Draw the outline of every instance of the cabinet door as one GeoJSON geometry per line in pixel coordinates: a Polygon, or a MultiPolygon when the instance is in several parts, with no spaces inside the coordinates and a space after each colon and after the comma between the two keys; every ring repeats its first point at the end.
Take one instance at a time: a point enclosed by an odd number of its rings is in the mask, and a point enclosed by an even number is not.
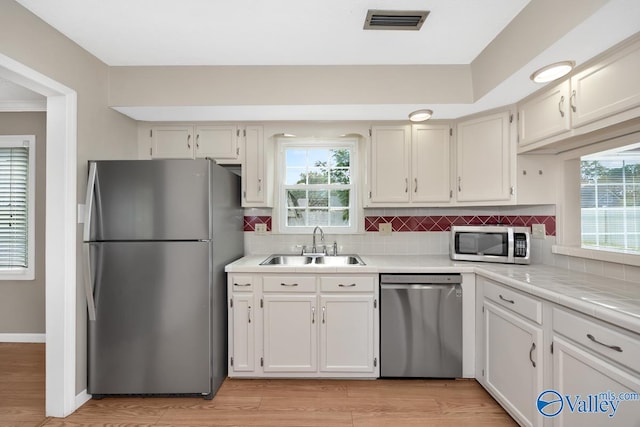
{"type": "Polygon", "coordinates": [[[249,293],[233,294],[232,299],[231,315],[230,354],[230,371],[235,372],[253,372],[255,368],[255,303],[254,293],[250,292],[249,293]]]}
{"type": "MultiPolygon", "coordinates": [[[[585,409],[595,409],[593,396],[602,393],[613,393],[617,396],[621,393],[640,393],[640,379],[616,367],[604,359],[595,356],[569,341],[554,336],[553,345],[553,389],[563,397],[562,406],[558,403],[554,403],[543,410],[550,415],[560,411],[553,419],[554,426],[576,426],[581,427],[612,426],[635,426],[640,425],[640,404],[639,400],[619,401],[615,415],[609,416],[612,412],[609,407],[599,409],[604,412],[594,413],[584,413],[585,409]]],[[[554,400],[551,394],[546,401],[554,400]]]]}
{"type": "Polygon", "coordinates": [[[321,329],[320,352],[320,371],[325,372],[374,372],[374,322],[373,295],[338,295],[334,296],[324,295],[320,299],[320,315],[321,329]]]}
{"type": "Polygon", "coordinates": [[[456,142],[457,156],[457,201],[466,202],[509,201],[512,193],[511,182],[511,165],[515,160],[515,153],[511,146],[510,129],[510,112],[503,112],[459,123],[456,142]]]}
{"type": "Polygon", "coordinates": [[[450,176],[450,130],[449,126],[413,125],[412,130],[411,153],[411,168],[412,176],[410,184],[411,188],[411,202],[449,202],[451,193],[450,176]]]}
{"type": "Polygon", "coordinates": [[[196,136],[195,156],[198,158],[204,158],[209,157],[224,162],[228,162],[232,160],[237,161],[240,153],[238,141],[239,137],[239,131],[236,125],[218,125],[216,126],[197,126],[195,130],[196,136]]]}
{"type": "Polygon", "coordinates": [[[538,95],[519,106],[518,113],[519,135],[519,145],[524,146],[559,134],[570,130],[571,123],[570,100],[570,82],[567,80],[538,95]]]}
{"type": "Polygon", "coordinates": [[[267,206],[266,196],[265,167],[265,150],[263,134],[263,128],[260,126],[247,126],[243,133],[245,140],[245,158],[242,175],[243,195],[242,201],[244,207],[259,206],[267,206]]]}
{"type": "Polygon", "coordinates": [[[194,153],[193,130],[193,126],[158,126],[152,128],[152,150],[151,152],[152,158],[160,159],[167,158],[193,158],[194,153]]]}
{"type": "Polygon", "coordinates": [[[543,417],[537,411],[535,405],[537,396],[543,391],[542,342],[542,329],[486,300],[484,304],[484,334],[485,364],[484,368],[485,386],[512,416],[523,426],[541,426],[543,417]]]}
{"type": "Polygon", "coordinates": [[[277,294],[279,295],[264,295],[263,333],[264,345],[264,372],[317,372],[317,312],[316,295],[277,294]]]}
{"type": "Polygon", "coordinates": [[[640,70],[640,42],[623,49],[601,62],[577,74],[571,78],[572,104],[575,108],[572,115],[572,121],[573,127],[578,127],[640,105],[640,79],[638,79],[638,70],[640,70]]]}
{"type": "Polygon", "coordinates": [[[405,203],[409,202],[409,164],[411,133],[410,126],[374,126],[372,130],[370,161],[370,202],[375,203],[396,202],[405,203]]]}

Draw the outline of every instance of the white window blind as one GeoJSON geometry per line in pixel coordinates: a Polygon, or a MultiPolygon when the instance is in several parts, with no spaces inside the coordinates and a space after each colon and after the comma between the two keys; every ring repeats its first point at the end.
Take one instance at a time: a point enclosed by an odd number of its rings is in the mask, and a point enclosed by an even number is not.
{"type": "Polygon", "coordinates": [[[28,250],[29,232],[28,225],[29,183],[29,147],[0,147],[0,268],[29,268],[28,250]]]}
{"type": "Polygon", "coordinates": [[[600,153],[583,157],[581,163],[581,213],[582,247],[602,249],[631,253],[640,253],[640,147],[634,145],[613,151],[600,153]]]}
{"type": "Polygon", "coordinates": [[[35,135],[0,135],[0,280],[33,280],[35,276],[34,262],[35,242],[34,234],[35,228],[34,214],[35,186],[35,135]]]}

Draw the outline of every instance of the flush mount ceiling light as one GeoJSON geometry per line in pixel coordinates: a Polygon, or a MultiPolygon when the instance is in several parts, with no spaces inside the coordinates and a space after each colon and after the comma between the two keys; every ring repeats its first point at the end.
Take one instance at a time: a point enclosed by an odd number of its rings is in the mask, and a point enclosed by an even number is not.
{"type": "Polygon", "coordinates": [[[387,10],[368,10],[365,20],[364,27],[365,30],[419,30],[429,14],[429,11],[409,11],[387,10]]]}
{"type": "Polygon", "coordinates": [[[575,61],[564,61],[551,64],[535,71],[530,77],[534,82],[539,83],[546,83],[555,80],[568,74],[572,70],[575,65],[575,61]]]}
{"type": "Polygon", "coordinates": [[[422,110],[417,110],[409,114],[409,120],[413,122],[419,122],[428,120],[433,115],[433,111],[429,109],[420,109],[422,110]]]}

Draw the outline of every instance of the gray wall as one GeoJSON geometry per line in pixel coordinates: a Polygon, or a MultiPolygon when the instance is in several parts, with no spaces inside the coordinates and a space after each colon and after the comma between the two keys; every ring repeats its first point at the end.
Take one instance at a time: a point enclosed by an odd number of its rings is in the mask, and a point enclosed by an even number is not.
{"type": "Polygon", "coordinates": [[[45,191],[46,183],[45,179],[46,165],[46,113],[42,112],[8,113],[0,113],[0,135],[35,135],[36,139],[35,232],[35,280],[0,281],[0,333],[45,333],[45,191]]]}
{"type": "MultiPolygon", "coordinates": [[[[128,159],[137,157],[137,128],[135,122],[108,107],[108,67],[102,62],[41,20],[13,0],[0,0],[0,53],[5,55],[63,84],[77,92],[77,137],[78,183],[77,194],[80,201],[84,199],[87,171],[87,160],[92,159],[128,159]]],[[[84,284],[82,275],[81,244],[81,224],[77,231],[77,309],[76,394],[86,389],[86,306],[83,290],[84,284]]]]}

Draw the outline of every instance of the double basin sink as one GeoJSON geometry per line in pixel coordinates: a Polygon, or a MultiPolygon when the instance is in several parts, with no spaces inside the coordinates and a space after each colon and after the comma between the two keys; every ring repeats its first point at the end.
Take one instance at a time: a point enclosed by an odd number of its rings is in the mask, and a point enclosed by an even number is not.
{"type": "Polygon", "coordinates": [[[273,254],[259,264],[262,265],[279,265],[302,266],[308,265],[329,266],[356,265],[366,265],[358,255],[339,255],[335,256],[325,255],[291,255],[273,254]]]}

